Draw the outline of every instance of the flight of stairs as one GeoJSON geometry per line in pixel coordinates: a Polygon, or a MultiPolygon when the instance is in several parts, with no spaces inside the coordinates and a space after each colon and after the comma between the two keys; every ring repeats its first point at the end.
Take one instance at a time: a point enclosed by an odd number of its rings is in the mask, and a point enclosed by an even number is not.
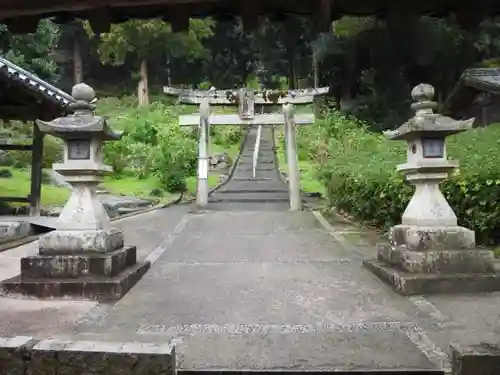
{"type": "Polygon", "coordinates": [[[274,136],[272,126],[262,126],[258,160],[255,179],[253,176],[253,154],[257,136],[257,126],[250,128],[240,156],[231,179],[225,184],[210,195],[209,200],[209,207],[214,208],[237,208],[260,209],[264,208],[275,209],[289,209],[289,198],[288,187],[280,178],[278,167],[276,160],[274,148],[274,136]]]}

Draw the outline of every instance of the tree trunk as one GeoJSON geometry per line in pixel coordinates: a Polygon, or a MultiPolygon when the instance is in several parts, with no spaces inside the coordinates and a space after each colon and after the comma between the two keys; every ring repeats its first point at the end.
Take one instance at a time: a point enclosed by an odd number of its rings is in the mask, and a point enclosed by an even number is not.
{"type": "Polygon", "coordinates": [[[318,63],[316,54],[313,51],[313,56],[312,54],[313,60],[313,64],[312,69],[313,67],[314,81],[314,88],[318,88],[319,86],[319,78],[318,63]]]}
{"type": "Polygon", "coordinates": [[[81,53],[80,46],[78,39],[75,38],[73,45],[73,67],[74,83],[75,85],[82,82],[83,80],[83,65],[81,53]]]}
{"type": "Polygon", "coordinates": [[[167,58],[167,85],[170,86],[171,86],[171,65],[170,58],[167,58]]]}
{"type": "Polygon", "coordinates": [[[141,60],[140,67],[140,79],[138,85],[138,102],[139,106],[149,105],[148,77],[147,64],[146,60],[141,60]]]}
{"type": "Polygon", "coordinates": [[[353,42],[348,48],[347,54],[345,56],[345,71],[344,76],[342,80],[342,87],[341,100],[340,104],[341,110],[345,110],[349,111],[351,109],[352,105],[353,87],[355,82],[356,76],[357,52],[357,47],[353,42]]]}
{"type": "Polygon", "coordinates": [[[296,63],[295,55],[292,53],[290,53],[289,62],[289,75],[288,79],[289,83],[289,89],[293,90],[297,88],[296,81],[296,66],[295,61],[296,63]]]}

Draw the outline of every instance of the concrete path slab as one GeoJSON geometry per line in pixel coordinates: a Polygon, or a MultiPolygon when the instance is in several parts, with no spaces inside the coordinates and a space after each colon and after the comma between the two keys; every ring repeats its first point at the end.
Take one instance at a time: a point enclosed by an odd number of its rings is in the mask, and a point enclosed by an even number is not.
{"type": "Polygon", "coordinates": [[[164,242],[150,271],[122,300],[112,307],[102,307],[71,332],[78,337],[142,337],[143,341],[174,340],[181,368],[188,369],[365,369],[436,369],[436,361],[431,361],[408,332],[416,327],[399,305],[404,302],[402,298],[384,289],[374,276],[362,268],[355,254],[339,245],[318,223],[310,212],[268,212],[210,212],[185,216],[182,225],[164,242]]]}

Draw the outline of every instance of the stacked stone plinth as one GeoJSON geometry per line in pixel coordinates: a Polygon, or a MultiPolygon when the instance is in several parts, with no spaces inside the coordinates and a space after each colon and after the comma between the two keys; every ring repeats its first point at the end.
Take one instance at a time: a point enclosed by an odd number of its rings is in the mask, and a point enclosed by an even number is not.
{"type": "Polygon", "coordinates": [[[428,85],[418,85],[411,94],[416,102],[412,107],[416,110],[416,116],[396,130],[386,133],[391,139],[408,141],[408,163],[398,166],[398,170],[406,173],[406,179],[416,186],[415,192],[402,216],[402,223],[391,228],[389,235],[389,243],[378,245],[377,259],[364,261],[364,265],[382,279],[390,284],[398,292],[405,295],[450,292],[500,291],[500,276],[495,272],[493,251],[476,248],[474,231],[457,225],[457,218],[439,188],[439,183],[448,177],[448,173],[458,166],[458,163],[447,159],[446,155],[445,136],[471,128],[474,119],[466,121],[458,121],[432,113],[436,104],[431,101],[434,89],[428,85]],[[428,139],[437,149],[429,151],[428,139]]]}
{"type": "Polygon", "coordinates": [[[46,123],[39,120],[37,123],[41,131],[63,139],[66,143],[64,163],[54,164],[54,169],[61,174],[72,187],[72,194],[57,220],[56,229],[40,238],[38,242],[39,255],[21,258],[21,274],[1,283],[1,294],[20,294],[42,298],[55,297],[68,297],[97,300],[115,300],[121,298],[141,277],[149,267],[149,263],[137,263],[136,246],[124,246],[124,235],[122,231],[112,228],[107,213],[95,192],[96,187],[111,168],[103,163],[101,150],[103,141],[119,139],[119,135],[109,129],[104,119],[93,115],[93,107],[90,103],[94,97],[94,91],[87,85],[81,84],[74,87],[72,94],[76,101],[73,106],[76,114],[46,123]],[[76,143],[81,143],[81,150],[70,150],[76,143]]]}

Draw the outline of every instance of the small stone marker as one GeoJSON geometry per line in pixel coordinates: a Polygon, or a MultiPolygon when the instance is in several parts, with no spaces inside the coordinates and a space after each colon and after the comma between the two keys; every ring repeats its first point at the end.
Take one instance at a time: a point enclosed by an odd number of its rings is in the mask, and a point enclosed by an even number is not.
{"type": "Polygon", "coordinates": [[[416,186],[415,192],[402,216],[402,224],[392,227],[389,233],[390,244],[379,246],[377,260],[364,261],[364,265],[393,286],[395,290],[405,295],[447,292],[467,292],[500,290],[500,276],[494,272],[494,257],[492,251],[475,249],[475,231],[458,226],[455,214],[440,190],[439,183],[448,177],[448,173],[458,166],[458,162],[447,160],[445,138],[449,135],[465,131],[471,128],[474,120],[460,121],[433,113],[436,103],[432,101],[434,94],[434,88],[426,83],[413,88],[412,96],[415,101],[411,108],[416,111],[416,115],[395,131],[388,131],[384,133],[389,139],[407,141],[407,163],[398,166],[398,170],[406,174],[406,179],[416,186]]]}
{"type": "Polygon", "coordinates": [[[122,231],[112,228],[104,206],[96,195],[96,186],[103,181],[103,176],[111,171],[111,167],[103,163],[102,143],[106,141],[118,140],[121,135],[112,131],[108,126],[105,119],[94,115],[95,106],[89,103],[95,98],[95,91],[84,83],[73,86],[72,95],[77,101],[71,105],[75,114],[46,122],[38,120],[37,124],[41,132],[63,139],[65,143],[64,163],[54,164],[53,169],[64,177],[73,189],[70,197],[57,220],[57,230],[49,233],[39,239],[39,255],[21,258],[21,275],[3,282],[0,288],[1,293],[18,293],[40,297],[58,297],[69,296],[86,299],[104,300],[121,298],[140,278],[149,267],[149,263],[136,264],[136,246],[124,246],[124,235],[122,231]]]}

